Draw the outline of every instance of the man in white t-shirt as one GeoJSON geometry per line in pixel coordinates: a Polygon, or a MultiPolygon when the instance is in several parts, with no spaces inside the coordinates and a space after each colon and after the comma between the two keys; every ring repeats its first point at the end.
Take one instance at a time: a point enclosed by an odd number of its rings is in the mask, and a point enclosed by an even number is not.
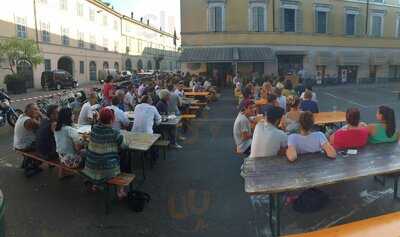
{"type": "Polygon", "coordinates": [[[236,146],[236,151],[241,154],[246,154],[246,155],[250,154],[252,139],[252,132],[251,123],[249,119],[249,118],[255,114],[255,105],[253,101],[251,100],[246,100],[241,106],[240,111],[235,121],[233,130],[233,134],[236,146]]]}
{"type": "Polygon", "coordinates": [[[118,130],[123,129],[127,129],[129,126],[129,121],[128,117],[118,106],[120,103],[120,99],[118,96],[114,96],[112,99],[112,105],[107,107],[108,108],[114,111],[115,119],[115,120],[112,125],[113,128],[118,130]]]}
{"type": "Polygon", "coordinates": [[[287,146],[288,141],[288,137],[283,131],[278,129],[277,127],[281,119],[284,114],[284,110],[279,107],[269,107],[266,112],[266,122],[262,122],[258,123],[255,129],[251,146],[250,158],[264,157],[277,156],[281,151],[283,155],[284,150],[287,146]]]}
{"type": "Polygon", "coordinates": [[[152,100],[150,96],[146,95],[141,97],[141,104],[138,104],[135,108],[133,116],[134,118],[134,124],[132,128],[132,132],[139,132],[144,133],[153,134],[153,127],[155,122],[157,125],[161,123],[161,116],[158,111],[156,107],[152,105],[152,100]]]}
{"type": "Polygon", "coordinates": [[[96,93],[93,92],[89,94],[88,102],[85,103],[82,107],[79,115],[78,122],[79,125],[91,125],[94,121],[94,119],[97,115],[97,111],[96,111],[99,107],[99,105],[97,103],[97,97],[96,93]]]}

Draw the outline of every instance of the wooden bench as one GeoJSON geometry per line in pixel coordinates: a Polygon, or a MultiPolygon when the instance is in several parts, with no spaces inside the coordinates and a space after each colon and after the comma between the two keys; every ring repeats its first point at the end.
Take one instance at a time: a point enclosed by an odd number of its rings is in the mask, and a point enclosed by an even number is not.
{"type": "Polygon", "coordinates": [[[204,102],[195,102],[190,105],[194,106],[198,106],[202,107],[207,106],[208,103],[204,102]]]}
{"type": "Polygon", "coordinates": [[[396,237],[400,236],[400,212],[397,212],[384,215],[350,223],[332,227],[308,233],[291,235],[286,237],[376,237],[380,236],[385,237],[396,237]]]}
{"type": "Polygon", "coordinates": [[[194,114],[182,114],[181,117],[182,120],[191,120],[196,118],[197,116],[194,114]]]}
{"type": "Polygon", "coordinates": [[[51,160],[49,161],[44,159],[36,152],[25,152],[17,150],[16,149],[16,153],[21,155],[25,158],[33,159],[34,160],[39,161],[48,165],[57,167],[61,170],[64,170],[71,173],[76,174],[88,180],[93,184],[103,187],[105,190],[105,206],[106,214],[110,213],[110,186],[122,186],[127,187],[128,185],[131,192],[132,190],[132,183],[136,177],[134,174],[122,173],[115,177],[109,180],[105,181],[95,181],[93,180],[82,172],[82,169],[72,169],[62,164],[57,160],[51,160]]]}

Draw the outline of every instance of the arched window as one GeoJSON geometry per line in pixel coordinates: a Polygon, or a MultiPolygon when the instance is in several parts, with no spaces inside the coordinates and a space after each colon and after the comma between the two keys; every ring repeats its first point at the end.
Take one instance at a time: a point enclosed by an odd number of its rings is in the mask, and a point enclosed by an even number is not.
{"type": "Polygon", "coordinates": [[[147,63],[147,70],[152,70],[152,63],[150,59],[147,63]]]}
{"type": "Polygon", "coordinates": [[[137,69],[139,70],[143,69],[143,62],[140,58],[137,63],[137,69]]]}
{"type": "Polygon", "coordinates": [[[106,70],[104,69],[109,69],[109,65],[107,61],[103,62],[103,69],[106,70]]]}
{"type": "Polygon", "coordinates": [[[132,63],[130,59],[127,59],[125,63],[125,70],[130,71],[132,71],[132,63]]]}
{"type": "Polygon", "coordinates": [[[120,63],[116,62],[114,64],[114,69],[117,71],[119,71],[119,64],[120,63]]]}

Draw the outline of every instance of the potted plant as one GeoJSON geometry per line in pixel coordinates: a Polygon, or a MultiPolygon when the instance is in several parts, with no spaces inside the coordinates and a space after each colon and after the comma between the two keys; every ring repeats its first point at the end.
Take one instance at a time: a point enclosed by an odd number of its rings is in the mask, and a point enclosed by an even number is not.
{"type": "Polygon", "coordinates": [[[7,87],[7,91],[10,93],[26,93],[26,79],[22,73],[18,73],[18,70],[16,70],[16,66],[20,63],[27,63],[35,67],[43,62],[43,58],[41,55],[37,45],[33,40],[25,39],[12,38],[8,38],[0,43],[0,58],[7,61],[8,67],[5,68],[12,72],[4,77],[4,82],[7,87]]]}

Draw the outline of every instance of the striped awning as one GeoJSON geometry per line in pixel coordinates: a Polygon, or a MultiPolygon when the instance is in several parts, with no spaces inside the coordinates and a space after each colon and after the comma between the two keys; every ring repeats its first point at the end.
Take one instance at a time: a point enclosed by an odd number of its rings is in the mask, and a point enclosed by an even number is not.
{"type": "Polygon", "coordinates": [[[185,48],[182,53],[180,59],[181,62],[195,62],[199,63],[204,62],[265,62],[274,61],[274,57],[273,53],[271,49],[266,47],[242,47],[238,48],[226,47],[211,47],[209,48],[185,48]]]}

